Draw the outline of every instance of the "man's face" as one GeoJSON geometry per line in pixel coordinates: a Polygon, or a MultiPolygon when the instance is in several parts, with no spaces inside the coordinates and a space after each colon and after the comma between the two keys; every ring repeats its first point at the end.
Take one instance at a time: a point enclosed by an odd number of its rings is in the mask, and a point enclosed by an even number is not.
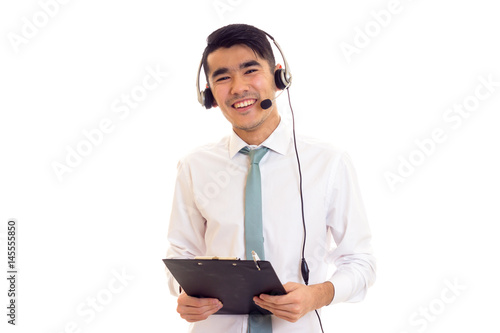
{"type": "Polygon", "coordinates": [[[208,76],[211,89],[217,104],[221,109],[224,115],[232,125],[237,134],[242,131],[248,132],[267,129],[273,130],[279,120],[279,116],[275,105],[268,109],[263,109],[259,106],[261,101],[267,99],[273,99],[277,89],[274,82],[274,76],[266,60],[257,56],[247,45],[235,45],[229,48],[220,48],[210,54],[207,59],[210,72],[208,76]]]}

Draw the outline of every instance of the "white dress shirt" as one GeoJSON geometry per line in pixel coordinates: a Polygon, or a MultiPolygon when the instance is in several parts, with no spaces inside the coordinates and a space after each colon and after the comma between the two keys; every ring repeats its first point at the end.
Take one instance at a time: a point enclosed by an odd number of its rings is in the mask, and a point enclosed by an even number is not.
{"type": "MultiPolygon", "coordinates": [[[[297,143],[303,179],[304,210],[307,232],[305,255],[310,271],[310,285],[331,280],[336,290],[332,303],[361,301],[375,279],[375,263],[370,245],[371,235],[353,167],[347,154],[325,143],[313,139],[297,136],[297,143]]],[[[248,145],[234,133],[217,143],[203,146],[184,157],[179,163],[168,236],[170,244],[167,258],[192,258],[196,256],[217,256],[245,258],[244,229],[244,189],[249,166],[249,157],[238,151],[248,145]]],[[[282,121],[262,145],[270,149],[260,162],[262,189],[262,207],[265,259],[270,261],[282,283],[291,282],[303,283],[300,268],[303,237],[298,170],[291,129],[282,121]]],[[[208,319],[191,325],[190,332],[247,332],[247,315],[212,315],[208,319]]],[[[294,324],[273,316],[273,333],[309,332],[319,332],[319,322],[314,312],[310,312],[294,324]]],[[[172,295],[179,295],[178,284],[167,269],[168,282],[172,295]]]]}

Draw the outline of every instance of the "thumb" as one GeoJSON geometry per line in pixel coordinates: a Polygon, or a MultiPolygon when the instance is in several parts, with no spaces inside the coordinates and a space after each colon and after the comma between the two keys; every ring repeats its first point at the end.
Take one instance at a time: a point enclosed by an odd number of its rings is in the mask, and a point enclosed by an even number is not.
{"type": "Polygon", "coordinates": [[[299,288],[301,285],[297,283],[293,282],[288,282],[282,286],[284,287],[284,288],[287,293],[291,292],[299,288]]]}

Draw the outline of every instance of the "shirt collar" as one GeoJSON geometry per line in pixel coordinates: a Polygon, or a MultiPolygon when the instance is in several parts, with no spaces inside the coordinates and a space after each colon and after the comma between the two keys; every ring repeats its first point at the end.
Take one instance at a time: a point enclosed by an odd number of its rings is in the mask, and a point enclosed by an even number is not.
{"type": "MultiPolygon", "coordinates": [[[[279,154],[283,155],[287,154],[289,148],[291,143],[292,137],[291,131],[283,119],[281,119],[277,127],[265,141],[260,145],[266,147],[270,149],[279,154]]],[[[232,158],[244,147],[249,145],[243,140],[233,131],[229,139],[229,145],[228,149],[230,158],[232,158]]]]}

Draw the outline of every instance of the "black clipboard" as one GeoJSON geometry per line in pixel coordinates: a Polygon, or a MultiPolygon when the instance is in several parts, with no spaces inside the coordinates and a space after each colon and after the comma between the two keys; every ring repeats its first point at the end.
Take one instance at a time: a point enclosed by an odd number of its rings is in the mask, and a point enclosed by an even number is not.
{"type": "Polygon", "coordinates": [[[200,259],[163,259],[166,266],[185,292],[189,295],[195,297],[218,298],[224,305],[216,314],[270,314],[270,312],[257,306],[253,301],[253,297],[261,294],[282,295],[287,294],[269,261],[200,259]]]}

